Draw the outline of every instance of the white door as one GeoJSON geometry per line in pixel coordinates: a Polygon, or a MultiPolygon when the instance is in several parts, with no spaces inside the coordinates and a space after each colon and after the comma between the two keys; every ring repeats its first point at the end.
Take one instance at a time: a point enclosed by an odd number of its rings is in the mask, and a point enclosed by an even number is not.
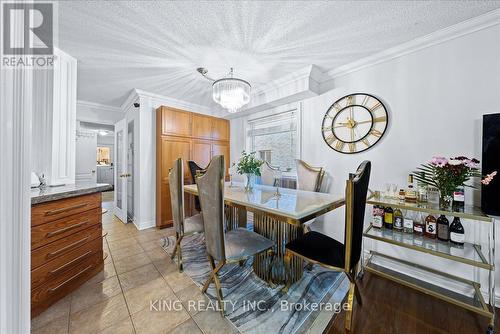
{"type": "Polygon", "coordinates": [[[97,172],[96,174],[97,166],[97,134],[93,131],[78,130],[76,137],[76,159],[75,178],[76,182],[97,183],[97,172]]]}
{"type": "Polygon", "coordinates": [[[125,118],[115,124],[115,157],[114,180],[115,185],[114,208],[114,213],[123,223],[127,223],[127,178],[128,174],[127,167],[128,169],[127,156],[127,123],[125,118]]]}

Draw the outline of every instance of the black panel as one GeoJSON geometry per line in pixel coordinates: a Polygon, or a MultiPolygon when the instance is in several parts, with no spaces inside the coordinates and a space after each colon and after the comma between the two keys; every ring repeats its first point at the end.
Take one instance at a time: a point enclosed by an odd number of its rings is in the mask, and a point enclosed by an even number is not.
{"type": "Polygon", "coordinates": [[[498,174],[489,185],[481,185],[481,207],[484,212],[491,215],[500,215],[500,113],[498,114],[483,115],[483,132],[482,155],[482,171],[483,175],[489,174],[493,171],[498,171],[498,174]]]}

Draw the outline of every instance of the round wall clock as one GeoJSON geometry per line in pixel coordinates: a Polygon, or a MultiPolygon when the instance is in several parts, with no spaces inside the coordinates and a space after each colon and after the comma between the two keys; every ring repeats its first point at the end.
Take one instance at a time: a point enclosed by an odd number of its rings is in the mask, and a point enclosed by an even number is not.
{"type": "Polygon", "coordinates": [[[382,102],[372,95],[360,93],[346,95],[333,103],[326,113],[323,120],[322,127],[322,132],[325,142],[333,149],[338,152],[348,154],[358,153],[366,150],[378,142],[385,132],[388,122],[388,116],[387,111],[382,102]]]}

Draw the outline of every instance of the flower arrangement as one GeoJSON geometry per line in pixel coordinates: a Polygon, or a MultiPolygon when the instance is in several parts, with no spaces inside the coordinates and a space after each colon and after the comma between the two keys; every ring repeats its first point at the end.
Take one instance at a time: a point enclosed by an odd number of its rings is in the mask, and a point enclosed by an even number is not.
{"type": "MultiPolygon", "coordinates": [[[[473,177],[482,177],[479,168],[479,160],[474,158],[470,159],[464,156],[460,156],[448,159],[440,156],[435,156],[429,163],[420,165],[413,174],[414,178],[423,183],[429,185],[436,187],[440,192],[440,199],[445,202],[451,201],[453,192],[459,187],[468,187],[475,188],[474,186],[465,184],[473,177]]],[[[488,185],[493,179],[498,172],[495,171],[485,176],[480,182],[484,185],[488,185]]]]}
{"type": "Polygon", "coordinates": [[[242,151],[242,153],[241,157],[236,165],[237,171],[240,175],[247,174],[251,174],[255,175],[260,176],[260,167],[264,162],[261,160],[255,157],[255,152],[246,153],[246,151],[242,151]]]}

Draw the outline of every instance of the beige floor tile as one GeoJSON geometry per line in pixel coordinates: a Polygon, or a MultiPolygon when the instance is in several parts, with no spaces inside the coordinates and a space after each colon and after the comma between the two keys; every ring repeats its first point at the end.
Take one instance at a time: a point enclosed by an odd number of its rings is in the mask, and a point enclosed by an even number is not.
{"type": "Polygon", "coordinates": [[[170,260],[170,255],[165,252],[161,247],[157,246],[157,247],[147,251],[146,252],[148,256],[153,262],[156,261],[170,260]]]}
{"type": "Polygon", "coordinates": [[[148,256],[144,253],[140,253],[140,254],[133,255],[129,257],[124,258],[117,261],[114,261],[115,267],[115,269],[118,275],[119,274],[124,273],[145,265],[151,263],[151,261],[148,256]]]}
{"type": "Polygon", "coordinates": [[[154,265],[163,277],[165,277],[170,274],[179,270],[176,264],[169,258],[165,259],[167,260],[155,261],[153,263],[154,265]]]}
{"type": "Polygon", "coordinates": [[[40,328],[46,325],[52,321],[59,318],[68,317],[70,312],[71,295],[69,295],[54,304],[38,316],[31,320],[31,328],[36,329],[40,328]]]}
{"type": "Polygon", "coordinates": [[[119,294],[91,307],[70,315],[70,333],[80,334],[93,333],[103,330],[115,324],[120,323],[124,320],[129,317],[128,311],[125,302],[123,295],[119,294]]]}
{"type": "Polygon", "coordinates": [[[137,334],[148,334],[165,333],[174,328],[190,318],[188,314],[182,307],[179,300],[177,305],[181,305],[181,309],[177,311],[171,310],[169,311],[165,310],[157,311],[153,309],[147,308],[139,312],[132,315],[132,320],[137,334]]]}
{"type": "Polygon", "coordinates": [[[117,231],[115,232],[117,233],[112,232],[107,234],[106,239],[109,241],[107,242],[112,242],[127,239],[132,237],[132,235],[125,229],[121,229],[117,231]]]}
{"type": "Polygon", "coordinates": [[[140,246],[146,251],[147,251],[160,247],[161,249],[161,244],[159,240],[153,240],[155,239],[151,240],[143,241],[139,242],[140,246]]]}
{"type": "Polygon", "coordinates": [[[115,241],[108,241],[108,245],[112,253],[118,250],[123,248],[127,248],[138,244],[138,242],[132,237],[129,238],[115,241]]]}
{"type": "Polygon", "coordinates": [[[85,284],[93,284],[101,282],[108,278],[116,276],[116,272],[112,260],[111,262],[105,261],[104,266],[104,270],[103,270],[88,280],[85,284]]]}
{"type": "Polygon", "coordinates": [[[105,329],[99,332],[99,334],[134,334],[135,332],[130,316],[118,323],[112,325],[112,326],[105,329]]]}
{"type": "Polygon", "coordinates": [[[52,320],[42,327],[35,329],[30,332],[33,334],[68,334],[69,315],[58,318],[52,320]]]}
{"type": "Polygon", "coordinates": [[[188,319],[188,320],[179,325],[172,330],[167,332],[169,334],[199,334],[203,333],[201,331],[196,324],[192,319],[188,319]]]}
{"type": "Polygon", "coordinates": [[[182,290],[176,292],[177,297],[181,300],[185,308],[190,314],[192,316],[199,311],[198,305],[199,306],[198,302],[201,301],[207,302],[209,299],[201,292],[201,288],[193,283],[182,290]]]}
{"type": "Polygon", "coordinates": [[[160,236],[155,232],[157,231],[140,231],[142,232],[134,237],[138,242],[147,242],[151,241],[155,242],[159,242],[161,236],[160,236]]]}
{"type": "Polygon", "coordinates": [[[202,331],[207,334],[227,334],[238,333],[238,331],[234,325],[230,321],[223,317],[219,311],[201,311],[194,315],[193,319],[202,331]]]}
{"type": "Polygon", "coordinates": [[[117,261],[130,256],[139,254],[144,252],[143,248],[137,243],[136,244],[132,244],[129,246],[125,247],[115,250],[111,251],[111,254],[114,261],[117,261]]]}
{"type": "Polygon", "coordinates": [[[133,314],[150,307],[151,303],[155,303],[160,300],[161,302],[169,300],[178,300],[171,289],[162,277],[158,277],[158,278],[145,284],[139,286],[131,289],[125,292],[125,297],[130,314],[133,314]]]}
{"type": "Polygon", "coordinates": [[[133,288],[143,285],[147,284],[158,278],[162,278],[160,274],[154,265],[150,263],[146,265],[127,272],[119,275],[120,283],[124,292],[133,288]]]}
{"type": "Polygon", "coordinates": [[[177,271],[169,274],[165,276],[165,279],[175,293],[193,284],[193,282],[191,278],[184,273],[180,273],[177,271]]]}
{"type": "Polygon", "coordinates": [[[121,293],[121,289],[120,284],[117,277],[115,276],[96,283],[88,282],[82,286],[74,292],[71,301],[71,313],[74,313],[89,307],[121,293]]]}

